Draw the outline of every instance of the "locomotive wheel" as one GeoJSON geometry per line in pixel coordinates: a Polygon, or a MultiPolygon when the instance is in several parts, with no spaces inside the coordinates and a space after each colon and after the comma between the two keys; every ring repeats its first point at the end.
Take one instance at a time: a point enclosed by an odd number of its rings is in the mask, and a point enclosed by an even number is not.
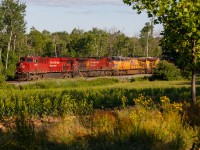
{"type": "Polygon", "coordinates": [[[107,72],[109,77],[110,76],[113,74],[109,71],[107,72]]]}
{"type": "Polygon", "coordinates": [[[119,74],[118,70],[117,72],[116,70],[114,73],[114,76],[118,76],[119,74]]]}
{"type": "Polygon", "coordinates": [[[28,73],[26,73],[25,78],[27,81],[31,79],[30,76],[30,74],[28,73]]]}
{"type": "Polygon", "coordinates": [[[42,74],[41,73],[40,78],[44,78],[44,74],[42,74]]]}

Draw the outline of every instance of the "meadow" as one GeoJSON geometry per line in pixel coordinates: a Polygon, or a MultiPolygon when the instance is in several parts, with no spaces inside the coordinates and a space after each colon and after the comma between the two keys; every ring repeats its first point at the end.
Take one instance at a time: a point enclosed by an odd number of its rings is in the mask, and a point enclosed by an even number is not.
{"type": "Polygon", "coordinates": [[[181,81],[149,81],[145,78],[124,79],[108,78],[86,79],[88,78],[76,78],[78,79],[40,80],[30,84],[22,85],[18,86],[3,84],[0,89],[0,129],[1,135],[0,148],[3,149],[192,149],[198,149],[200,136],[200,122],[199,118],[200,114],[200,105],[199,101],[200,97],[200,84],[197,80],[197,94],[198,103],[194,107],[190,102],[190,81],[185,80],[181,81]]]}

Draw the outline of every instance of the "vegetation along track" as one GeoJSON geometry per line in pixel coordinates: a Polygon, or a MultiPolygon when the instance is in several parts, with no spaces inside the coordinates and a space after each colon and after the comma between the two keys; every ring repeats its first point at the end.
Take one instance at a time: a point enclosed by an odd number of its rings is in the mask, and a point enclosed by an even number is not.
{"type": "MultiPolygon", "coordinates": [[[[117,78],[122,80],[127,79],[135,78],[140,77],[150,77],[153,75],[151,74],[135,74],[137,75],[132,75],[118,76],[109,76],[109,77],[107,76],[106,78],[117,78]]],[[[46,80],[44,79],[40,80],[28,81],[7,81],[8,84],[12,84],[18,86],[29,84],[31,84],[35,83],[39,81],[46,80]]],[[[98,78],[102,78],[100,77],[85,77],[86,80],[94,80],[98,78]]]]}

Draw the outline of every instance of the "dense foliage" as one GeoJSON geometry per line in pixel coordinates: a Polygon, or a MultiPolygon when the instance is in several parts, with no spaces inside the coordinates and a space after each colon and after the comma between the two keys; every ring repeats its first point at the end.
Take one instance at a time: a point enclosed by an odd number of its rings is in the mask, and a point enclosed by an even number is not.
{"type": "Polygon", "coordinates": [[[160,61],[157,65],[157,66],[153,73],[153,78],[155,79],[162,80],[166,80],[168,81],[173,80],[177,80],[181,78],[181,73],[179,68],[178,68],[173,64],[166,61],[160,61]]]}
{"type": "Polygon", "coordinates": [[[152,0],[147,0],[143,1],[139,0],[122,0],[129,5],[139,13],[145,10],[149,17],[155,18],[155,23],[162,23],[164,29],[163,33],[164,37],[163,37],[161,45],[164,51],[165,57],[169,58],[174,61],[183,68],[189,70],[192,75],[192,84],[191,89],[192,100],[195,105],[196,101],[196,87],[195,74],[197,73],[197,69],[200,62],[199,56],[200,50],[200,33],[199,28],[200,30],[200,14],[199,16],[200,5],[199,0],[193,0],[189,1],[187,0],[181,0],[177,1],[175,0],[154,0],[152,3],[152,0]]]}
{"type": "Polygon", "coordinates": [[[21,3],[17,0],[2,0],[0,4],[0,44],[0,74],[4,73],[7,76],[12,76],[16,66],[16,62],[18,59],[18,55],[21,54],[25,46],[24,39],[26,22],[25,21],[25,13],[26,5],[22,3],[21,3]]]}

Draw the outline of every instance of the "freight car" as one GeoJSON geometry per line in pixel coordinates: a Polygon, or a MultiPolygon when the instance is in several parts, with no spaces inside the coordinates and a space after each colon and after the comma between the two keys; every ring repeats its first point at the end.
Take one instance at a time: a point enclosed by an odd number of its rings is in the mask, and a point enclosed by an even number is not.
{"type": "Polygon", "coordinates": [[[120,57],[98,57],[82,58],[60,57],[36,57],[30,56],[32,57],[25,57],[21,58],[19,63],[17,65],[15,77],[16,77],[16,80],[34,80],[40,78],[45,78],[58,77],[63,78],[67,77],[82,76],[86,77],[97,76],[126,75],[152,73],[156,66],[159,60],[158,58],[142,58],[120,57]]]}

